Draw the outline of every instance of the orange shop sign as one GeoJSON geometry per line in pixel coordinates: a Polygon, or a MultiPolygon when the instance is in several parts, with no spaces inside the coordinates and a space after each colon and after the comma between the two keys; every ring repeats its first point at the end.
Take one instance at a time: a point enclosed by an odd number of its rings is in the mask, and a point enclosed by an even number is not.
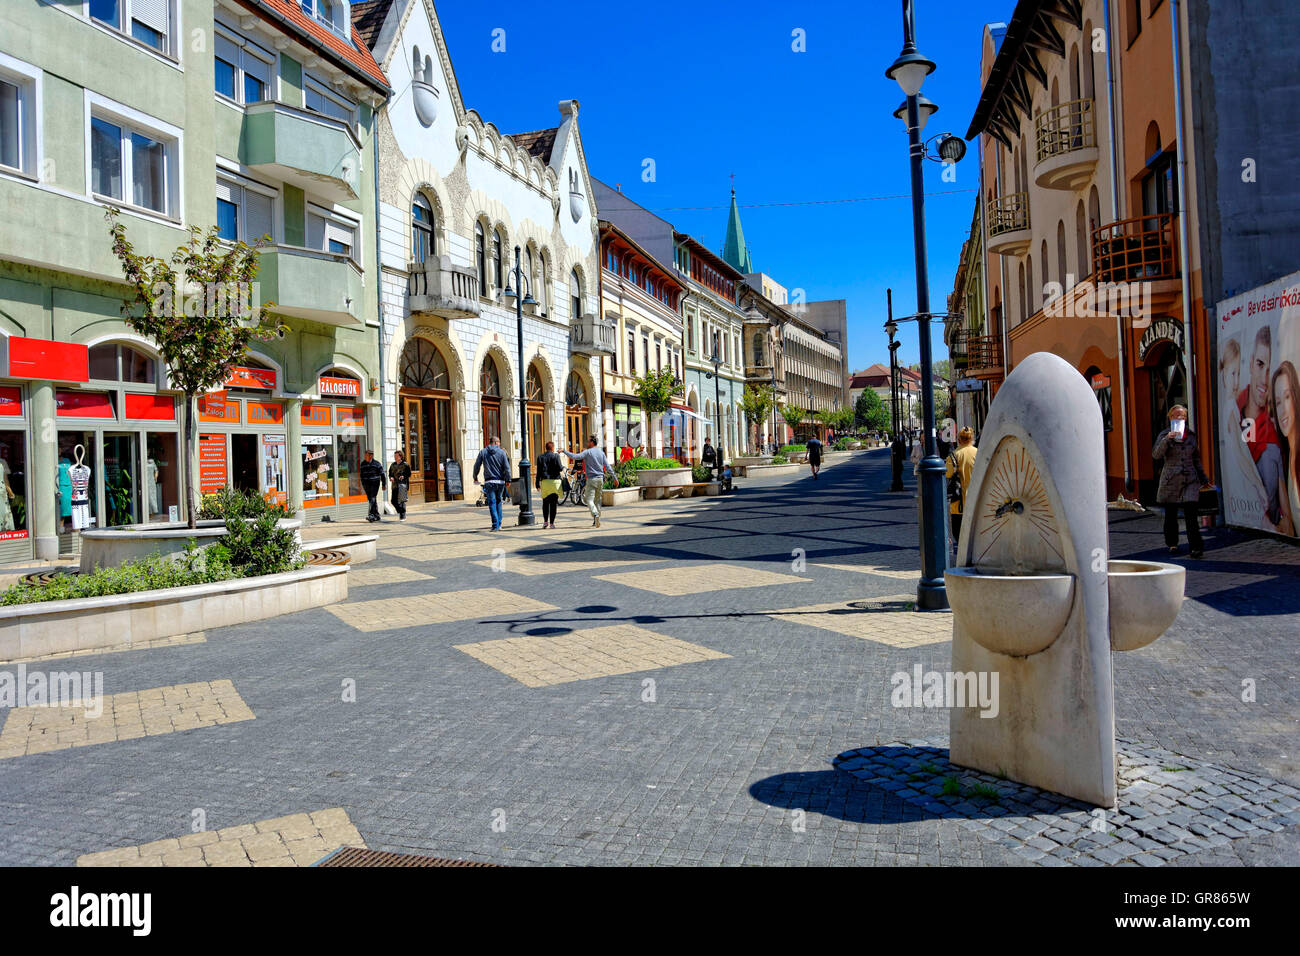
{"type": "Polygon", "coordinates": [[[274,390],[276,386],[276,370],[270,369],[236,366],[231,368],[230,373],[224,384],[228,387],[274,390]]]}
{"type": "Polygon", "coordinates": [[[365,427],[365,408],[354,406],[337,406],[335,412],[336,424],[340,427],[365,427]]]}
{"type": "Polygon", "coordinates": [[[249,400],[246,405],[247,424],[278,425],[283,424],[283,407],[280,403],[268,402],[259,402],[249,400]]]}
{"type": "Polygon", "coordinates": [[[303,404],[301,411],[301,424],[327,427],[332,423],[331,406],[327,405],[313,405],[303,404]]]}
{"type": "Polygon", "coordinates": [[[359,380],[348,378],[325,376],[320,376],[318,382],[319,394],[323,397],[329,396],[336,397],[359,397],[361,384],[359,380]]]}
{"type": "Polygon", "coordinates": [[[201,422],[221,424],[238,424],[240,420],[240,401],[232,400],[217,396],[225,393],[210,393],[199,397],[198,402],[199,418],[201,422]]]}

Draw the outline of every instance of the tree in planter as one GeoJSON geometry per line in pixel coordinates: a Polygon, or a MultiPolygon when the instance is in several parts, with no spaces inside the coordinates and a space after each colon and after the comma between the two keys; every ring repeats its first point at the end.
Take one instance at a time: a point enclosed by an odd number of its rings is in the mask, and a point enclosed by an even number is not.
{"type": "Polygon", "coordinates": [[[232,367],[245,360],[249,344],[283,334],[284,327],[266,321],[272,303],[254,303],[262,240],[256,246],[222,241],[215,225],[205,233],[197,226],[191,226],[189,243],[178,247],[168,260],[136,253],[115,207],[106,212],[113,248],[134,297],[123,302],[124,321],[132,330],[154,342],[168,368],[169,381],[185,396],[184,459],[189,491],[186,510],[189,528],[196,528],[195,471],[192,454],[195,398],[226,381],[232,367]]]}
{"type": "Polygon", "coordinates": [[[797,434],[799,427],[807,417],[808,411],[796,405],[788,404],[781,408],[781,414],[784,419],[793,432],[797,434]]]}
{"type": "Polygon", "coordinates": [[[741,402],[742,408],[748,420],[754,427],[754,448],[760,444],[761,428],[762,424],[767,418],[774,404],[772,388],[767,385],[753,385],[747,384],[744,389],[741,402]]]}
{"type": "Polygon", "coordinates": [[[650,371],[635,380],[634,390],[641,402],[645,424],[649,432],[647,436],[649,451],[654,451],[654,441],[653,424],[671,405],[672,398],[680,389],[681,384],[671,369],[663,369],[657,372],[650,371]]]}
{"type": "Polygon", "coordinates": [[[858,428],[865,429],[869,432],[888,432],[892,426],[890,412],[879,395],[871,389],[865,389],[858,398],[854,409],[855,417],[855,422],[858,428]]]}

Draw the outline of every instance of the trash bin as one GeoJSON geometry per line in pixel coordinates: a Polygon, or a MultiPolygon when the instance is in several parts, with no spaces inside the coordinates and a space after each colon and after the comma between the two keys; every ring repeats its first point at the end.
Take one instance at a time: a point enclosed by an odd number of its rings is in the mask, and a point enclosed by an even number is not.
{"type": "Polygon", "coordinates": [[[516,477],[509,482],[508,489],[511,504],[517,506],[522,505],[524,498],[524,494],[522,478],[516,477]]]}

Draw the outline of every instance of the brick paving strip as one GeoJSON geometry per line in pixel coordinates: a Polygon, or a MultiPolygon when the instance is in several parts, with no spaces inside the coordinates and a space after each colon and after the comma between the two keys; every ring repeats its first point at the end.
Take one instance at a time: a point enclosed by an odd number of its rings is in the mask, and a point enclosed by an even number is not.
{"type": "Polygon", "coordinates": [[[938,741],[920,740],[848,751],[835,757],[831,764],[873,788],[890,793],[932,818],[950,820],[1029,862],[1045,865],[1160,865],[1244,838],[1280,831],[1300,823],[1300,790],[1259,774],[1233,769],[1121,739],[1117,741],[1119,796],[1116,810],[1102,810],[1079,800],[948,763],[948,748],[938,741]]]}
{"type": "Polygon", "coordinates": [[[86,854],[77,859],[78,867],[112,867],[135,866],[191,867],[310,866],[342,847],[365,848],[365,844],[343,808],[333,808],[309,813],[302,813],[211,831],[202,831],[140,845],[86,854]]]}
{"type": "Polygon", "coordinates": [[[111,647],[59,652],[49,654],[9,660],[0,660],[0,666],[15,664],[79,657],[119,653],[130,651],[153,649],[202,643],[206,642],[206,633],[201,631],[187,634],[182,634],[128,645],[111,647]]]}
{"type": "Polygon", "coordinates": [[[254,719],[254,715],[229,680],[217,680],[106,695],[102,700],[102,712],[97,716],[89,715],[86,707],[93,703],[89,698],[56,706],[25,706],[10,709],[0,734],[0,759],[171,733],[254,719]]]}

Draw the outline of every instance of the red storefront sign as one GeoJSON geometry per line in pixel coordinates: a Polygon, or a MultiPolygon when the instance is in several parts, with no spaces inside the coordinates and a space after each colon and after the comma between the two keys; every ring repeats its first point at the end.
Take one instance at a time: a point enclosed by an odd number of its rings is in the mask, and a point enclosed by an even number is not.
{"type": "Polygon", "coordinates": [[[1109,376],[1102,374],[1092,376],[1091,381],[1092,389],[1097,390],[1110,387],[1111,383],[1109,376]]]}
{"type": "Polygon", "coordinates": [[[109,395],[104,393],[56,391],[56,415],[62,417],[115,418],[115,412],[109,395]]]}
{"type": "Polygon", "coordinates": [[[30,338],[11,336],[8,340],[9,362],[8,377],[83,383],[89,382],[88,346],[30,338]]]}
{"type": "Polygon", "coordinates": [[[340,427],[365,427],[365,409],[355,406],[338,406],[335,412],[336,425],[340,427]]]}
{"type": "Polygon", "coordinates": [[[17,387],[0,387],[0,416],[18,416],[22,415],[21,400],[21,389],[17,387]]]}
{"type": "Polygon", "coordinates": [[[320,396],[360,397],[360,381],[354,379],[325,376],[320,376],[318,384],[320,396]]]}
{"type": "Polygon", "coordinates": [[[217,397],[210,393],[198,398],[199,421],[206,423],[229,424],[237,424],[240,419],[240,402],[217,397]]]}
{"type": "Polygon", "coordinates": [[[224,384],[228,387],[233,387],[274,390],[276,386],[276,372],[272,369],[266,369],[236,366],[232,368],[228,377],[224,384]]]}
{"type": "Polygon", "coordinates": [[[213,494],[226,487],[227,467],[225,434],[209,434],[199,436],[199,477],[200,491],[202,495],[213,494]]]}
{"type": "Polygon", "coordinates": [[[268,425],[281,425],[283,421],[283,406],[278,403],[248,401],[246,405],[247,422],[251,425],[255,424],[268,425]]]}
{"type": "Polygon", "coordinates": [[[308,425],[329,427],[332,421],[331,406],[325,405],[309,405],[303,404],[301,412],[301,424],[308,425]]]}
{"type": "Polygon", "coordinates": [[[175,404],[171,396],[165,396],[128,393],[125,398],[125,415],[128,420],[150,420],[175,421],[175,404]]]}

